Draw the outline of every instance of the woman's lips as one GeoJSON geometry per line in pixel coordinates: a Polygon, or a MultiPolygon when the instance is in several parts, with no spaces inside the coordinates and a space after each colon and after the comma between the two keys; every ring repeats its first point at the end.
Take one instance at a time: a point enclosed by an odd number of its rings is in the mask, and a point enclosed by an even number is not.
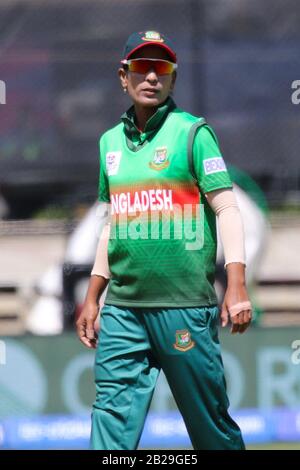
{"type": "Polygon", "coordinates": [[[146,88],[148,89],[143,89],[142,92],[148,95],[151,95],[152,96],[157,94],[158,92],[158,90],[156,89],[146,88]]]}

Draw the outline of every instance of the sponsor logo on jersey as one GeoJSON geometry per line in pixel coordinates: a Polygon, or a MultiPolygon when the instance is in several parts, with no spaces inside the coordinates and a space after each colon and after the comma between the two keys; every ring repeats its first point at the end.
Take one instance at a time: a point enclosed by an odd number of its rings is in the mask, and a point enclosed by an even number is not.
{"type": "Polygon", "coordinates": [[[148,190],[137,191],[132,194],[128,192],[127,193],[111,194],[111,205],[112,215],[117,214],[134,214],[138,212],[161,210],[173,210],[173,194],[172,190],[162,189],[152,189],[148,190]]]}
{"type": "Polygon", "coordinates": [[[107,175],[110,176],[116,175],[118,173],[122,152],[120,151],[116,151],[112,152],[108,152],[106,155],[106,165],[107,175]]]}
{"type": "Polygon", "coordinates": [[[187,351],[193,348],[195,344],[191,339],[191,335],[189,331],[187,330],[176,330],[175,339],[176,337],[176,342],[173,344],[174,348],[180,351],[187,351]]]}
{"type": "Polygon", "coordinates": [[[224,171],[227,171],[225,163],[222,157],[215,157],[213,158],[205,159],[203,162],[204,166],[204,170],[206,175],[224,171]]]}
{"type": "Polygon", "coordinates": [[[169,166],[170,164],[167,154],[167,147],[160,147],[155,149],[155,152],[152,160],[149,164],[150,168],[154,169],[159,171],[169,166]]]}
{"type": "Polygon", "coordinates": [[[147,41],[151,40],[150,41],[164,42],[163,38],[161,38],[160,33],[155,31],[147,31],[146,33],[145,31],[145,36],[142,37],[143,40],[147,41]]]}

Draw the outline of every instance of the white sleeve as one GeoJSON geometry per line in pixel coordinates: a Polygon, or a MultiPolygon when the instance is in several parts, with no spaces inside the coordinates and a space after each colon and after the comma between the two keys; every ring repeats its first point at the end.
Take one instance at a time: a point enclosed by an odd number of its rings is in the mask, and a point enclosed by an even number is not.
{"type": "Polygon", "coordinates": [[[101,276],[109,280],[111,276],[109,268],[108,259],[108,252],[107,254],[109,235],[110,237],[110,222],[104,226],[100,239],[98,243],[95,261],[91,274],[92,275],[96,275],[101,276]]]}
{"type": "Polygon", "coordinates": [[[209,204],[216,214],[218,221],[221,240],[223,245],[225,261],[225,266],[233,262],[238,262],[246,265],[245,258],[244,229],[241,214],[234,194],[232,189],[221,189],[206,193],[205,196],[209,204]]]}

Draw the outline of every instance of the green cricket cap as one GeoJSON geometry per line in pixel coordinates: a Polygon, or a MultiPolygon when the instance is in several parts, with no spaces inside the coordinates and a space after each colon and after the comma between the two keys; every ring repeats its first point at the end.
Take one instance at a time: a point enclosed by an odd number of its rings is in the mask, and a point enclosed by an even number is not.
{"type": "Polygon", "coordinates": [[[149,45],[153,45],[161,48],[165,50],[168,54],[172,62],[176,63],[177,59],[176,55],[172,41],[163,34],[156,31],[145,31],[141,32],[137,32],[130,35],[126,43],[123,53],[123,60],[129,59],[132,54],[138,50],[144,47],[149,45]]]}

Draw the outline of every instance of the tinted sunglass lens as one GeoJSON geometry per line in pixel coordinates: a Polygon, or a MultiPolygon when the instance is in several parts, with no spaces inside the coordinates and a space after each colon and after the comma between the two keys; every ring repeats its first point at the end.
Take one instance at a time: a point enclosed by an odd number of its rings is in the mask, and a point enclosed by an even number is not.
{"type": "Polygon", "coordinates": [[[157,74],[162,75],[168,74],[172,73],[172,72],[174,68],[173,64],[169,62],[161,60],[153,61],[149,60],[145,59],[147,60],[131,60],[128,65],[129,66],[129,70],[132,72],[143,74],[147,73],[149,70],[153,68],[157,74]]]}

